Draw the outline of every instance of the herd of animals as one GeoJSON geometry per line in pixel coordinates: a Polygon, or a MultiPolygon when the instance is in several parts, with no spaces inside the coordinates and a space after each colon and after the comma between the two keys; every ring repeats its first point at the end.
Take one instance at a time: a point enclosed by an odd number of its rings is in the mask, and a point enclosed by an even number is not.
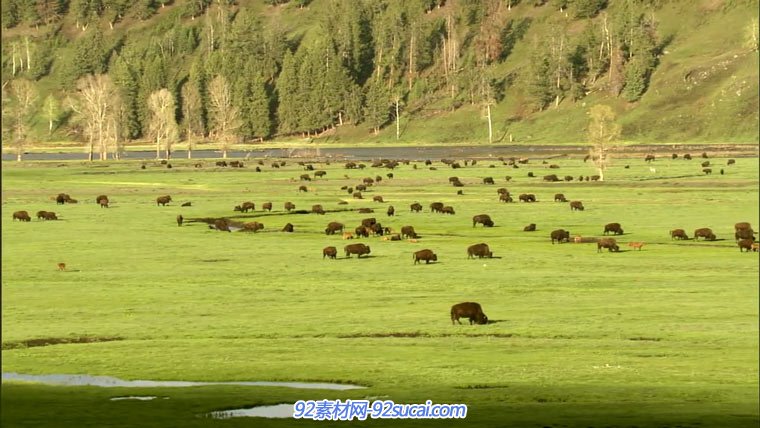
{"type": "MultiPolygon", "coordinates": [[[[419,237],[413,226],[403,226],[398,234],[390,228],[384,227],[374,218],[366,218],[351,232],[340,222],[329,222],[324,230],[326,235],[341,234],[344,240],[358,237],[381,236],[383,240],[398,241],[406,239],[415,243],[419,237]]],[[[607,235],[623,235],[624,231],[620,223],[609,223],[604,226],[602,238],[574,236],[571,240],[576,243],[597,243],[597,253],[606,249],[611,252],[619,252],[620,248],[616,239],[607,235]]],[[[208,223],[211,229],[230,232],[234,230],[254,233],[265,228],[261,222],[240,222],[226,218],[204,218],[194,220],[208,223]]],[[[464,302],[453,306],[451,310],[452,324],[462,318],[468,318],[471,324],[486,324],[488,319],[477,302],[464,302]]],[[[748,222],[735,223],[734,235],[740,251],[755,252],[759,250],[754,231],[748,222]]],[[[362,191],[384,179],[378,175],[374,178],[367,177],[354,187],[344,186],[340,189],[357,199],[363,199],[362,191]]],[[[493,258],[493,253],[486,243],[479,243],[467,247],[467,258],[493,258]]],[[[343,251],[348,259],[354,254],[359,258],[371,253],[370,246],[362,243],[344,245],[343,251]]],[[[438,261],[438,256],[428,248],[412,253],[413,264],[424,262],[428,264],[438,261]]],[[[552,230],[549,236],[552,244],[571,241],[570,231],[562,229],[552,230]]],[[[283,206],[286,212],[326,214],[322,205],[313,205],[310,211],[296,211],[296,206],[288,200],[283,206]]],[[[479,214],[472,217],[472,226],[493,227],[495,223],[488,214],[479,214]]],[[[455,209],[440,202],[434,202],[429,205],[431,213],[454,215],[455,209]]],[[[563,194],[554,194],[554,202],[569,202],[571,211],[584,211],[583,201],[568,201],[563,194]]],[[[694,231],[693,239],[716,240],[716,234],[709,228],[699,228],[694,231]]],[[[233,207],[234,212],[247,213],[256,209],[255,203],[247,201],[233,207]]],[[[497,192],[499,202],[510,203],[515,202],[507,188],[499,188],[497,192]]],[[[77,204],[77,200],[63,192],[54,197],[57,204],[77,204]]],[[[684,229],[674,229],[669,232],[672,240],[686,240],[691,239],[684,229]]],[[[328,246],[322,249],[322,258],[335,259],[339,255],[336,246],[328,246]]],[[[59,220],[54,211],[38,211],[35,216],[40,220],[59,220]]],[[[32,219],[27,210],[13,212],[13,220],[28,222],[32,219]]],[[[373,163],[372,167],[396,168],[398,161],[383,160],[373,163]]],[[[518,164],[527,164],[529,160],[511,158],[507,161],[499,158],[506,165],[518,168],[518,164]]],[[[538,201],[534,194],[523,193],[518,196],[519,202],[530,203],[538,201]]],[[[165,206],[173,201],[170,195],[163,195],[156,198],[156,206],[165,206]]],[[[109,198],[105,195],[98,195],[94,201],[103,208],[109,208],[109,198]]],[[[367,165],[348,162],[343,166],[347,169],[363,169],[367,165]]],[[[465,186],[458,177],[449,177],[449,183],[456,187],[465,186]]],[[[553,182],[562,181],[556,174],[543,176],[544,181],[553,182]]],[[[442,159],[443,163],[454,169],[462,167],[458,162],[442,159]]],[[[416,202],[410,205],[410,211],[420,213],[424,206],[416,202]]],[[[261,211],[271,212],[273,208],[272,201],[261,204],[261,211]]],[[[285,232],[294,232],[294,226],[288,222],[281,230],[285,232]]],[[[644,242],[629,242],[630,247],[641,250],[644,242]]],[[[395,215],[395,207],[389,205],[385,213],[390,217],[395,215]]],[[[313,171],[313,164],[298,162],[305,170],[313,171]]],[[[536,225],[532,223],[522,229],[527,232],[536,231],[536,225]]],[[[326,171],[319,170],[314,172],[314,178],[325,177],[326,171]]],[[[242,168],[244,164],[240,161],[231,161],[229,166],[242,168]]],[[[495,184],[493,177],[484,177],[483,184],[495,184]]],[[[298,181],[311,181],[309,174],[302,174],[298,181]]],[[[364,213],[375,212],[370,208],[359,208],[357,212],[364,213]]],[[[176,219],[179,227],[186,221],[181,214],[176,219]]],[[[702,163],[704,173],[708,174],[709,165],[709,161],[702,163]]],[[[373,202],[385,202],[381,196],[373,196],[373,202]]],[[[309,188],[303,185],[298,188],[298,192],[308,192],[309,188]]],[[[599,176],[585,177],[585,181],[597,181],[599,176]]],[[[224,168],[229,165],[224,160],[215,164],[224,168]]],[[[277,168],[285,165],[284,160],[271,165],[277,168]]],[[[654,161],[654,155],[646,155],[645,162],[654,161]]],[[[465,160],[464,164],[476,165],[477,160],[465,160]]],[[[424,164],[433,170],[432,162],[428,160],[424,164]]],[[[58,268],[65,271],[65,264],[59,262],[58,268]]],[[[564,181],[573,181],[573,176],[565,176],[564,181]]],[[[728,165],[735,165],[735,160],[729,158],[728,165]]],[[[191,202],[184,202],[182,206],[191,206],[191,202]]],[[[393,178],[393,173],[387,173],[387,178],[393,178]]],[[[558,168],[558,165],[552,164],[548,168],[558,168]]],[[[510,182],[511,176],[505,176],[506,181],[510,182]]],[[[692,159],[687,153],[683,158],[692,159]]],[[[261,167],[256,167],[257,172],[261,172],[261,167]]],[[[199,162],[195,167],[203,167],[199,162]]],[[[171,166],[162,160],[163,165],[171,166]]],[[[343,200],[338,204],[347,204],[343,200]]]]}

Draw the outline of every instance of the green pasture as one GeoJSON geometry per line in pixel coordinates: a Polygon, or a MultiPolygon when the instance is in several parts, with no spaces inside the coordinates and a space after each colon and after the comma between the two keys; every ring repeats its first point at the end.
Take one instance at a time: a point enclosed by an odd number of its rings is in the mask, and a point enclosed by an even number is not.
{"type": "Polygon", "coordinates": [[[756,426],[760,422],[758,396],[758,253],[740,253],[733,237],[733,224],[744,220],[760,228],[758,159],[711,159],[713,175],[703,175],[701,161],[659,158],[649,166],[640,157],[615,159],[603,182],[577,182],[578,176],[597,173],[580,159],[552,159],[558,170],[536,158],[516,169],[488,159],[455,171],[434,159],[434,171],[420,162],[386,168],[344,169],[342,163],[314,164],[328,175],[304,184],[297,177],[308,172],[293,159],[277,170],[268,158],[257,174],[253,160],[240,169],[214,167],[213,161],[172,161],[172,170],[152,161],[99,162],[3,162],[2,176],[2,371],[35,374],[89,374],[131,379],[214,381],[322,381],[365,385],[366,390],[332,391],[230,386],[143,389],[48,386],[15,382],[2,384],[2,426],[84,427],[305,426],[316,422],[255,418],[217,420],[202,417],[210,411],[313,399],[390,399],[398,403],[465,403],[469,406],[467,420],[377,420],[364,422],[370,426],[661,427],[756,426]],[[422,237],[417,242],[383,241],[379,236],[350,241],[323,233],[328,221],[342,221],[351,232],[363,218],[372,217],[395,230],[411,224],[422,237]],[[549,232],[562,227],[575,235],[599,237],[608,222],[620,222],[626,234],[617,237],[621,253],[597,252],[596,244],[550,244],[549,232]],[[487,325],[451,325],[449,307],[463,301],[478,301],[492,322],[487,325]],[[192,218],[222,217],[265,224],[260,233],[218,232],[192,218]],[[712,227],[718,241],[671,241],[668,230],[682,227],[690,235],[699,227],[712,227]],[[384,178],[357,200],[339,188],[379,175],[384,178]],[[507,187],[515,199],[521,193],[535,193],[538,203],[499,203],[496,188],[507,187]],[[488,243],[496,258],[467,260],[466,247],[479,242],[488,243]],[[342,247],[355,241],[371,245],[371,257],[345,258],[342,247]],[[300,210],[321,203],[327,214],[286,214],[282,205],[289,200],[300,210]],[[72,340],[82,338],[111,340],[27,347],[29,339],[72,340]],[[438,254],[438,263],[413,265],[412,252],[427,248],[438,254]],[[552,202],[555,192],[585,203],[585,212],[571,212],[567,203],[552,202]],[[456,215],[431,214],[428,205],[436,200],[455,207],[456,215]],[[471,216],[486,213],[496,222],[494,228],[472,227],[471,216]],[[108,401],[122,395],[154,395],[170,399],[149,401],[108,401]],[[63,191],[80,202],[58,206],[51,198],[63,191]],[[232,208],[245,201],[255,202],[257,211],[241,215],[232,208]],[[16,210],[27,210],[33,218],[29,224],[11,221],[16,210]],[[56,211],[60,221],[36,220],[38,210],[56,211]],[[543,183],[546,174],[575,177],[571,182],[543,183]],[[323,246],[338,247],[338,260],[322,259],[323,246]],[[170,194],[174,201],[166,207],[155,206],[156,196],[170,194]],[[94,197],[107,193],[112,206],[100,209],[94,197]],[[447,183],[450,176],[458,176],[466,187],[456,188],[447,183]],[[423,213],[409,213],[410,203],[421,202],[423,213]],[[646,242],[640,252],[627,247],[631,241],[646,242]],[[262,202],[273,202],[273,212],[261,212],[262,202]],[[287,222],[294,224],[295,233],[279,232],[287,222]],[[362,206],[376,209],[372,215],[353,211],[362,206]],[[396,217],[386,217],[387,204],[396,207],[396,217]],[[528,223],[537,223],[537,232],[522,232],[528,223]],[[179,213],[186,219],[182,228],[174,220],[179,213]],[[382,195],[386,203],[372,202],[374,195],[382,195]],[[497,184],[481,184],[490,175],[497,184]]]}

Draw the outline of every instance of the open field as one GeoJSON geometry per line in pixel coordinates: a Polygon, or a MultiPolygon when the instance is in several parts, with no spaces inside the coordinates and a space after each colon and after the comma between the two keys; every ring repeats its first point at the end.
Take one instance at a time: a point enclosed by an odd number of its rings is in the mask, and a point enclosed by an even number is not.
{"type": "Polygon", "coordinates": [[[373,426],[435,426],[670,427],[756,426],[760,420],[758,404],[758,253],[740,253],[733,237],[733,224],[744,220],[760,228],[758,158],[742,158],[729,167],[724,159],[711,159],[713,175],[701,174],[700,157],[690,161],[660,158],[650,165],[640,157],[617,159],[602,182],[542,182],[542,175],[594,175],[597,171],[580,159],[552,159],[560,168],[551,170],[537,158],[515,170],[494,159],[454,170],[435,160],[432,171],[421,162],[390,169],[345,170],[340,163],[314,165],[328,175],[305,183],[297,181],[304,169],[293,160],[276,170],[267,159],[257,174],[254,161],[239,169],[221,168],[206,160],[202,169],[177,159],[170,170],[155,162],[112,162],[88,164],[77,162],[4,163],[2,211],[2,372],[88,374],[133,379],[216,381],[294,380],[351,383],[368,386],[365,390],[324,391],[232,386],[140,389],[48,386],[19,383],[2,383],[2,426],[156,426],[288,426],[314,424],[310,421],[246,419],[216,420],[197,417],[214,410],[317,399],[382,397],[400,403],[465,403],[469,406],[467,420],[379,420],[364,422],[373,426]],[[340,221],[351,231],[365,218],[372,217],[395,230],[411,224],[421,236],[416,243],[383,241],[379,236],[349,241],[323,233],[327,222],[340,221]],[[549,232],[564,227],[574,236],[601,237],[605,223],[622,223],[621,253],[597,252],[596,244],[550,244],[549,232]],[[491,324],[451,326],[450,305],[466,301],[480,302],[491,324]],[[259,233],[219,232],[192,218],[223,217],[265,224],[259,233]],[[700,227],[712,227],[718,241],[671,241],[668,230],[682,227],[691,236],[700,227]],[[499,203],[496,188],[507,187],[512,194],[535,193],[538,203],[499,203]],[[339,189],[378,175],[384,177],[358,200],[339,189]],[[353,241],[369,244],[371,256],[345,258],[340,249],[353,241]],[[467,260],[467,246],[487,242],[495,258],[467,260]],[[302,210],[321,203],[327,214],[287,214],[282,205],[288,200],[302,210]],[[438,263],[413,265],[412,252],[427,248],[438,254],[438,263]],[[147,402],[109,401],[109,397],[145,394],[171,398],[147,402]],[[584,203],[586,211],[571,212],[567,203],[552,202],[555,192],[584,203]],[[495,222],[494,228],[472,227],[471,217],[486,212],[495,222]],[[454,215],[430,214],[429,204],[436,201],[455,207],[454,215]],[[58,206],[51,198],[64,191],[80,202],[58,206]],[[250,199],[257,205],[253,213],[232,212],[234,206],[250,199]],[[11,213],[26,209],[33,218],[30,223],[12,222],[11,213]],[[56,211],[60,221],[36,220],[38,210],[56,211]],[[323,246],[338,247],[338,260],[322,259],[323,246]],[[155,197],[169,193],[174,201],[165,207],[156,206],[155,197]],[[30,346],[82,338],[107,341],[30,346]],[[94,197],[107,193],[112,207],[99,208],[94,197]],[[450,176],[458,176],[466,185],[458,189],[447,183],[450,176]],[[423,213],[409,213],[410,203],[421,202],[423,213]],[[640,252],[627,247],[631,241],[646,242],[640,252]],[[351,211],[361,207],[376,208],[372,215],[351,211]],[[294,224],[295,233],[279,232],[287,222],[294,224]],[[271,214],[260,209],[267,200],[275,205],[271,214]],[[386,205],[394,205],[397,216],[386,217],[386,205]],[[537,232],[522,232],[528,223],[537,223],[537,232]],[[186,224],[177,228],[176,215],[183,214],[186,224]],[[382,195],[386,203],[371,202],[374,195],[382,195]],[[497,184],[481,184],[490,175],[497,184]]]}

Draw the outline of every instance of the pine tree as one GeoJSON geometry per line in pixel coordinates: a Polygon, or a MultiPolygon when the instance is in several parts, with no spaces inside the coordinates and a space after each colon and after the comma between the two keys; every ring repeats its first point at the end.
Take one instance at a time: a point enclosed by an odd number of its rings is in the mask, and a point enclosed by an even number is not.
{"type": "Polygon", "coordinates": [[[373,133],[377,135],[381,127],[387,123],[389,119],[389,109],[391,102],[388,92],[384,83],[376,79],[372,79],[368,83],[365,89],[366,93],[366,97],[364,115],[365,123],[370,126],[373,133]]]}

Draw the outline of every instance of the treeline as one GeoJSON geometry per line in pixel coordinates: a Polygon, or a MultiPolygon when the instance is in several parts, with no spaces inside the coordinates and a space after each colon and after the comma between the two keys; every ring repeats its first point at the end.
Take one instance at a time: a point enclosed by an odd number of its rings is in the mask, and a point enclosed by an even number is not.
{"type": "Polygon", "coordinates": [[[167,146],[177,140],[251,141],[289,135],[313,135],[343,124],[359,125],[374,133],[395,119],[397,109],[411,111],[431,105],[452,111],[466,104],[489,106],[501,102],[508,87],[523,93],[528,111],[538,111],[567,100],[574,103],[594,89],[635,102],[645,93],[662,46],[653,12],[661,0],[620,0],[609,11],[607,0],[414,0],[398,1],[366,0],[266,1],[262,8],[291,7],[311,10],[308,31],[286,33],[278,23],[253,12],[249,2],[232,0],[142,1],[120,0],[2,0],[2,24],[4,28],[38,28],[34,36],[22,31],[3,45],[2,63],[4,134],[20,147],[28,137],[31,118],[49,117],[50,132],[60,128],[98,150],[118,151],[125,140],[149,139],[167,146]],[[97,78],[110,98],[108,112],[99,111],[101,124],[92,123],[97,114],[87,114],[85,88],[97,78]],[[530,60],[517,67],[508,67],[511,53],[518,43],[531,44],[530,60]],[[516,13],[519,7],[552,10],[538,21],[526,13],[516,13]],[[150,100],[161,92],[163,120],[175,125],[157,126],[157,105],[150,100]],[[30,95],[43,80],[56,94],[30,95]],[[527,38],[530,29],[537,24],[546,30],[527,38]],[[584,31],[571,33],[570,27],[582,24],[584,31]],[[138,27],[120,30],[120,22],[138,27]],[[73,23],[77,36],[65,29],[73,23]],[[26,80],[33,84],[5,83],[26,80]],[[103,142],[104,134],[114,143],[103,142]],[[138,24],[150,19],[150,26],[138,24]]]}

